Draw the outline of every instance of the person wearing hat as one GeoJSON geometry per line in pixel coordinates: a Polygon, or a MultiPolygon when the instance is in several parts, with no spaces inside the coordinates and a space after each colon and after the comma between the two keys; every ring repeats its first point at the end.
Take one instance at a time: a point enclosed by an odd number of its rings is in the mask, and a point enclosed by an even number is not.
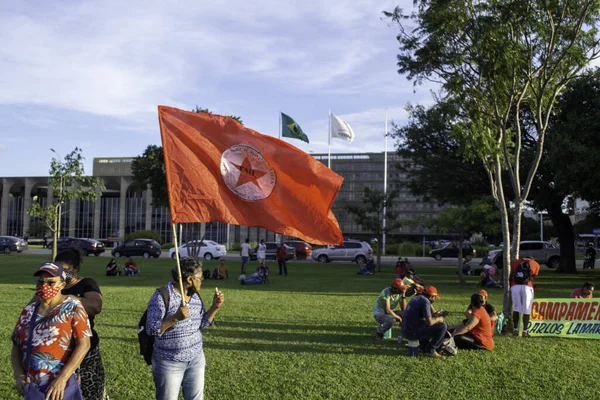
{"type": "Polygon", "coordinates": [[[468,315],[467,321],[454,330],[453,335],[456,346],[461,349],[486,350],[492,350],[494,347],[493,333],[494,333],[488,312],[485,310],[483,296],[477,293],[471,296],[471,302],[469,307],[471,311],[468,315]]]}
{"type": "Polygon", "coordinates": [[[421,351],[427,356],[437,358],[443,358],[437,351],[441,346],[447,330],[447,325],[444,320],[442,313],[432,311],[432,304],[435,300],[441,298],[438,294],[437,289],[433,286],[426,286],[422,292],[418,292],[416,296],[408,303],[403,315],[403,321],[402,328],[403,336],[409,340],[419,340],[421,351]]]}
{"type": "Polygon", "coordinates": [[[502,283],[494,280],[492,272],[494,272],[491,265],[484,265],[479,277],[480,279],[480,287],[485,288],[500,288],[503,286],[502,283]]]}
{"type": "Polygon", "coordinates": [[[376,330],[376,336],[379,340],[384,338],[384,333],[391,328],[396,321],[401,325],[403,312],[406,306],[406,296],[405,292],[408,287],[402,283],[402,279],[397,278],[392,282],[391,286],[383,289],[376,301],[373,312],[373,316],[378,323],[379,324],[376,330]],[[399,304],[400,306],[400,310],[393,311],[399,304]]]}
{"type": "Polygon", "coordinates": [[[11,337],[12,345],[11,359],[17,391],[22,394],[27,390],[32,394],[36,392],[44,393],[46,399],[55,400],[66,398],[82,399],[76,372],[90,348],[90,339],[92,334],[87,314],[82,304],[78,299],[60,294],[65,287],[66,275],[61,263],[44,263],[34,274],[36,278],[36,293],[38,300],[29,303],[21,312],[11,337]]]}
{"type": "MultiPolygon", "coordinates": [[[[488,294],[486,290],[480,289],[475,293],[482,297],[483,301],[483,307],[489,316],[492,327],[492,331],[494,330],[498,319],[498,315],[495,310],[494,306],[487,302],[488,294]]],[[[467,319],[472,315],[473,309],[472,305],[470,305],[465,312],[465,315],[467,319]]]]}

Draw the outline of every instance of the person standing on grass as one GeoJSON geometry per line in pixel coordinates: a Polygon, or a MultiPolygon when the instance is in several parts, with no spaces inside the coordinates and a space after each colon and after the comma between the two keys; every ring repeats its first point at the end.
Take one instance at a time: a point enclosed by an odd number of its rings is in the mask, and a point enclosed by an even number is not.
{"type": "Polygon", "coordinates": [[[399,325],[402,324],[402,320],[403,312],[406,307],[406,295],[405,293],[408,287],[402,283],[402,279],[396,278],[389,287],[384,288],[378,297],[375,304],[373,312],[373,317],[378,323],[375,334],[378,339],[384,339],[384,333],[390,329],[396,321],[399,325]],[[400,310],[394,310],[399,304],[400,306],[400,310]]]}
{"type": "Polygon", "coordinates": [[[571,298],[593,298],[593,292],[595,287],[593,282],[585,282],[582,288],[578,288],[573,290],[570,295],[571,298]]]}
{"type": "Polygon", "coordinates": [[[442,315],[436,312],[432,313],[432,304],[435,300],[440,298],[436,288],[432,286],[427,286],[424,290],[411,299],[404,311],[402,329],[403,336],[409,340],[419,340],[421,350],[425,356],[436,358],[442,358],[438,351],[442,344],[447,330],[447,326],[442,315]]]}
{"type": "Polygon", "coordinates": [[[277,259],[279,267],[279,275],[282,275],[282,269],[285,274],[286,277],[288,274],[287,270],[286,257],[286,249],[284,244],[282,244],[278,247],[277,252],[277,259]]]}
{"type": "Polygon", "coordinates": [[[539,273],[540,268],[539,264],[531,258],[521,258],[512,262],[510,278],[511,290],[511,295],[514,307],[513,318],[513,336],[519,336],[518,323],[519,325],[520,314],[523,314],[523,337],[528,337],[528,333],[527,328],[529,324],[530,316],[534,298],[534,291],[533,287],[534,279],[539,273]]]}
{"type": "Polygon", "coordinates": [[[90,345],[90,349],[82,362],[80,366],[81,388],[84,400],[102,400],[107,398],[105,390],[105,377],[103,364],[99,348],[99,338],[97,333],[94,329],[94,322],[95,316],[101,313],[103,298],[99,287],[94,279],[79,276],[82,261],[81,253],[78,248],[71,248],[59,252],[55,258],[55,263],[61,263],[65,272],[66,277],[65,281],[66,285],[61,292],[64,295],[68,295],[73,296],[80,301],[88,315],[92,334],[90,345]]]}
{"type": "Polygon", "coordinates": [[[259,244],[257,247],[257,252],[256,254],[259,265],[262,263],[266,261],[266,245],[264,239],[261,239],[259,244]]]}
{"type": "Polygon", "coordinates": [[[485,310],[483,297],[479,294],[473,294],[471,297],[471,302],[469,307],[471,311],[466,322],[455,329],[453,335],[456,346],[461,349],[488,350],[492,350],[494,347],[493,333],[494,333],[488,312],[485,310]]]}
{"type": "Polygon", "coordinates": [[[169,292],[169,304],[165,304],[159,290],[155,292],[148,303],[147,324],[146,328],[149,335],[155,336],[152,359],[152,370],[157,400],[177,400],[181,387],[184,400],[203,400],[206,361],[204,355],[202,329],[212,325],[215,316],[224,301],[223,293],[218,291],[213,295],[213,304],[207,311],[199,294],[203,279],[202,264],[189,257],[183,257],[181,261],[181,279],[183,283],[183,293],[181,293],[179,282],[179,272],[177,266],[173,267],[171,273],[173,280],[166,285],[169,292]]]}
{"type": "Polygon", "coordinates": [[[246,274],[246,268],[249,262],[250,258],[250,250],[251,248],[249,244],[249,240],[250,239],[246,238],[244,243],[241,246],[240,252],[242,265],[241,266],[241,274],[246,274]]]}

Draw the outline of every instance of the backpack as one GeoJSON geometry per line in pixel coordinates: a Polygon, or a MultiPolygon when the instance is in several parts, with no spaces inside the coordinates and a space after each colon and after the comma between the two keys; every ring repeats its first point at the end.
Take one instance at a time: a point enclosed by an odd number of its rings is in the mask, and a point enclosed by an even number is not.
{"type": "Polygon", "coordinates": [[[442,355],[452,356],[456,356],[458,351],[458,349],[453,338],[451,333],[447,332],[446,331],[445,337],[440,348],[439,353],[442,355]]]}
{"type": "MultiPolygon", "coordinates": [[[[147,314],[148,310],[146,309],[139,322],[138,326],[139,330],[138,335],[138,340],[140,348],[140,355],[142,355],[147,365],[151,365],[155,336],[149,335],[146,330],[147,314]]],[[[170,298],[170,294],[166,285],[162,287],[157,289],[161,296],[164,302],[166,310],[165,314],[169,307],[170,298]]]]}
{"type": "Polygon", "coordinates": [[[531,271],[530,266],[528,261],[524,261],[518,265],[514,273],[514,280],[516,284],[526,284],[530,281],[531,277],[531,271]]]}

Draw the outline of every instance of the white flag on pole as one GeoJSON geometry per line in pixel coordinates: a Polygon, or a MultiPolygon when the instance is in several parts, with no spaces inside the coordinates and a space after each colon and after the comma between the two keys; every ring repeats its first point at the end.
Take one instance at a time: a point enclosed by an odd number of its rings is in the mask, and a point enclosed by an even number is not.
{"type": "Polygon", "coordinates": [[[354,140],[355,134],[350,126],[347,122],[332,114],[331,115],[331,130],[332,128],[331,137],[333,138],[337,138],[345,140],[351,142],[354,140]]]}

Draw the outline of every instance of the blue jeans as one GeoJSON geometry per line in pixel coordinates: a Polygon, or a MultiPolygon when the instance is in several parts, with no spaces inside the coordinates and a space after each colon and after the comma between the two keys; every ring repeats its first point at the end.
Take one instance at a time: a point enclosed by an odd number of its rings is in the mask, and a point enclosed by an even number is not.
{"type": "Polygon", "coordinates": [[[285,274],[286,276],[287,274],[287,267],[286,260],[281,261],[279,260],[278,259],[279,271],[279,275],[282,275],[282,268],[285,274]]]}
{"type": "Polygon", "coordinates": [[[178,398],[180,387],[182,387],[184,400],[203,400],[205,361],[204,353],[202,351],[192,360],[188,362],[182,362],[167,360],[163,358],[153,355],[152,360],[152,371],[155,385],[156,397],[157,400],[177,400],[178,398]]]}
{"type": "MultiPolygon", "coordinates": [[[[380,334],[384,334],[388,329],[392,328],[393,324],[397,321],[393,316],[386,314],[381,314],[374,318],[379,324],[376,330],[376,332],[380,334]]],[[[399,316],[403,318],[404,312],[400,310],[397,310],[392,312],[399,316]]]]}
{"type": "Polygon", "coordinates": [[[447,329],[447,324],[444,322],[440,322],[430,326],[425,325],[418,329],[417,334],[417,338],[420,343],[420,347],[423,352],[433,353],[438,351],[441,346],[445,336],[447,329]]]}

